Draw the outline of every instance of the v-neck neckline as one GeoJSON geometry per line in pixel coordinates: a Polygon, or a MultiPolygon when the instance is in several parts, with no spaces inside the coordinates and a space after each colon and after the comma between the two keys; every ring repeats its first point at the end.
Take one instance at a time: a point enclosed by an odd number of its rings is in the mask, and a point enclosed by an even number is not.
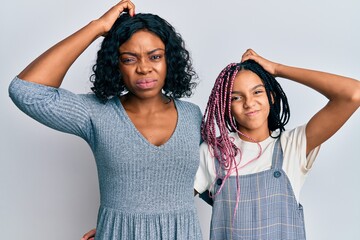
{"type": "Polygon", "coordinates": [[[181,114],[179,113],[179,109],[177,105],[177,100],[173,98],[175,108],[177,115],[177,121],[174,129],[171,135],[168,140],[164,143],[158,146],[151,143],[150,143],[148,139],[146,139],[144,135],[137,129],[135,125],[130,118],[121,102],[119,97],[116,97],[116,105],[118,105],[119,111],[119,113],[123,115],[128,123],[132,129],[143,142],[150,147],[156,149],[161,149],[165,147],[170,144],[173,140],[174,136],[176,135],[178,131],[181,114]]]}

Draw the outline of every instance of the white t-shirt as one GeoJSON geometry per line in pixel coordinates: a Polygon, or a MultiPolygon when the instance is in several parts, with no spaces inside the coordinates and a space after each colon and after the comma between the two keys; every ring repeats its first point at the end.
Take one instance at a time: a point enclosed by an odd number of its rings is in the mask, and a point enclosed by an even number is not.
{"type": "MultiPolygon", "coordinates": [[[[301,189],[308,173],[319,151],[320,146],[312,150],[306,157],[306,136],[305,131],[306,125],[304,125],[282,133],[280,137],[281,145],[283,152],[283,168],[289,179],[293,189],[296,198],[298,202],[301,189]]],[[[229,135],[233,138],[236,146],[242,150],[242,159],[239,167],[238,174],[243,175],[255,173],[270,169],[272,164],[272,158],[274,146],[277,139],[269,137],[260,143],[262,150],[261,156],[256,160],[247,165],[246,164],[253,159],[256,158],[260,150],[258,144],[252,142],[248,142],[240,139],[237,133],[230,133],[229,135]]],[[[209,150],[208,146],[205,142],[200,145],[200,164],[195,177],[194,187],[197,192],[202,193],[207,190],[213,190],[211,188],[216,178],[215,167],[215,159],[209,150]]],[[[240,161],[239,153],[235,161],[240,161]]],[[[232,175],[236,176],[236,172],[233,171],[232,175]]]]}

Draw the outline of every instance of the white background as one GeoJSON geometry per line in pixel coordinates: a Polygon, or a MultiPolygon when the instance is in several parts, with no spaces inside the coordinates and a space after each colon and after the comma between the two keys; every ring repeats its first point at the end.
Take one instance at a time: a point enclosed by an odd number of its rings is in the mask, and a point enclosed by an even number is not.
{"type": "MultiPolygon", "coordinates": [[[[99,16],[117,1],[73,0],[50,1],[40,0],[13,0],[1,3],[0,14],[1,33],[0,44],[0,109],[1,115],[0,134],[0,238],[9,240],[28,239],[32,240],[53,239],[78,239],[88,230],[95,226],[99,200],[97,174],[93,157],[87,144],[79,138],[52,130],[39,124],[18,110],[8,96],[7,88],[12,78],[36,57],[51,46],[99,16]]],[[[182,35],[190,52],[201,81],[191,101],[198,104],[204,110],[212,85],[219,72],[230,62],[237,62],[246,48],[252,48],[268,59],[285,64],[331,72],[360,79],[360,13],[360,2],[356,0],[300,0],[248,1],[240,0],[218,1],[210,0],[204,1],[136,0],[137,12],[149,12],[157,14],[169,21],[182,35]]],[[[359,140],[360,132],[360,111],[357,111],[341,130],[323,146],[303,189],[300,199],[305,208],[305,218],[308,240],[319,240],[357,239],[360,235],[360,192],[358,186],[360,182],[359,140]]],[[[303,124],[326,103],[326,99],[311,89],[280,79],[282,85],[288,96],[292,112],[287,129],[303,124]]],[[[94,43],[75,63],[68,73],[62,87],[78,93],[90,92],[89,76],[101,40],[94,43]]],[[[209,222],[211,209],[196,197],[204,238],[208,240],[209,222]]]]}

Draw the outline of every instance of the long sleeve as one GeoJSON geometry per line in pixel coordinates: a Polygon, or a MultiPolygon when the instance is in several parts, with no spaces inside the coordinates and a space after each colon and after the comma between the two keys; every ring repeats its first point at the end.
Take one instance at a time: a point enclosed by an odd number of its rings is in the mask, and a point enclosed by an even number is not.
{"type": "Polygon", "coordinates": [[[26,114],[37,121],[49,127],[59,131],[76,135],[88,141],[91,136],[91,120],[89,111],[81,95],[78,95],[64,89],[51,87],[25,81],[17,77],[15,77],[9,85],[9,93],[10,97],[17,107],[26,114]]]}

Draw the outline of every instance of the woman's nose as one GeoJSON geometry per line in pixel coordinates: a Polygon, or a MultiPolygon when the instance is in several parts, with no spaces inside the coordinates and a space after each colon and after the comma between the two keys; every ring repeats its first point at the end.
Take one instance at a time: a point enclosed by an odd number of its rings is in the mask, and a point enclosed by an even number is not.
{"type": "Polygon", "coordinates": [[[137,67],[136,69],[137,73],[142,74],[146,74],[150,72],[151,72],[152,67],[150,62],[148,60],[142,59],[142,60],[138,62],[137,67]]]}

